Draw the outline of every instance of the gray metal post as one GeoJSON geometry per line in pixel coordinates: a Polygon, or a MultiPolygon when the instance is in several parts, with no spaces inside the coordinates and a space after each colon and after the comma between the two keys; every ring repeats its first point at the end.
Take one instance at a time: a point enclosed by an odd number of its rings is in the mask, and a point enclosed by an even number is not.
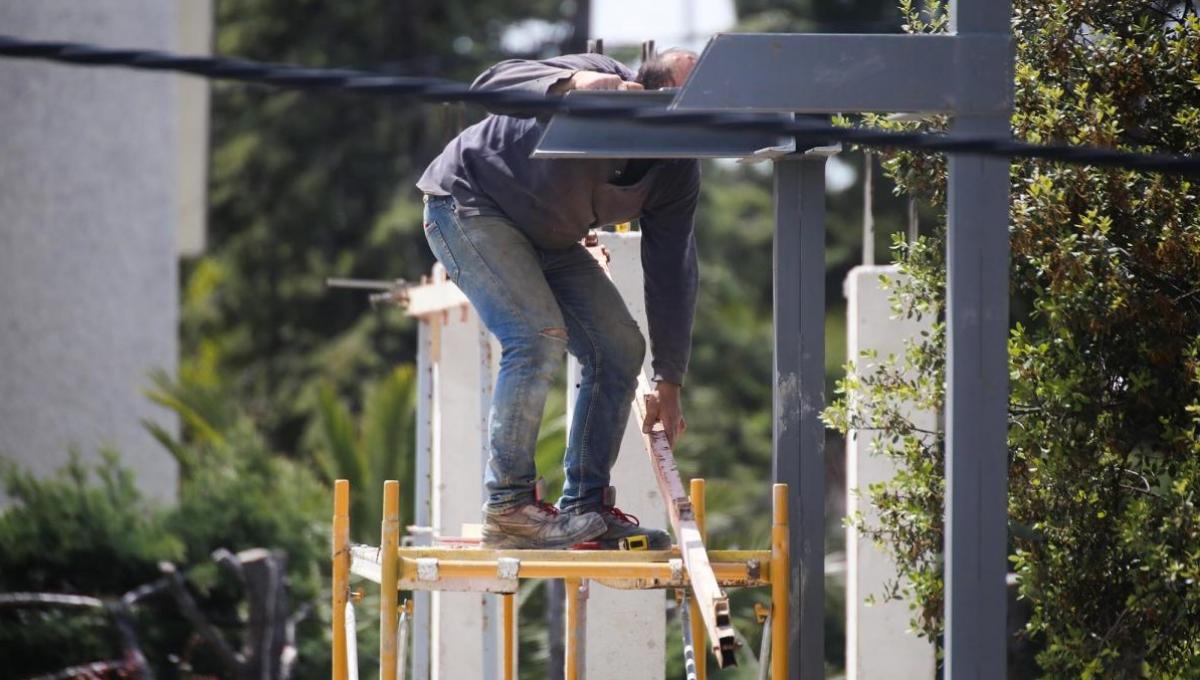
{"type": "MultiPolygon", "coordinates": [[[[1007,531],[1007,438],[1008,221],[1009,161],[957,154],[949,158],[947,268],[946,514],[945,554],[946,678],[956,680],[1000,679],[1006,677],[1005,587],[1007,531]]],[[[1012,5],[1006,0],[956,0],[951,3],[951,29],[961,34],[988,34],[1003,40],[1008,37],[1012,5]]],[[[980,115],[957,115],[951,133],[1008,135],[1009,116],[990,112],[980,115]]],[[[971,78],[960,78],[960,96],[967,109],[976,98],[971,78]]],[[[1010,63],[991,66],[1011,74],[1010,63]]]]}
{"type": "MultiPolygon", "coordinates": [[[[484,680],[499,680],[502,676],[502,625],[500,607],[501,594],[481,593],[482,619],[482,668],[484,680]]],[[[490,454],[489,417],[493,394],[493,357],[491,334],[480,319],[478,324],[479,348],[479,425],[481,469],[486,469],[490,454]]],[[[480,507],[487,501],[487,490],[480,485],[480,507]]]]}
{"type": "Polygon", "coordinates": [[[819,418],[823,405],[824,381],[824,214],[825,210],[824,155],[788,156],[775,162],[775,222],[773,276],[774,307],[773,480],[789,484],[791,583],[789,649],[791,678],[815,679],[824,677],[824,427],[819,418]]]}
{"type": "MultiPolygon", "coordinates": [[[[431,477],[433,453],[433,412],[435,405],[435,372],[433,334],[429,321],[418,318],[417,385],[416,458],[414,488],[415,503],[413,523],[419,527],[430,527],[432,522],[431,505],[431,477]]],[[[428,590],[413,593],[414,603],[412,638],[412,677],[416,680],[430,680],[431,608],[431,594],[428,590]]],[[[415,538],[427,542],[432,537],[427,533],[415,538]]]]}
{"type": "Polygon", "coordinates": [[[862,265],[875,265],[875,223],[873,211],[873,177],[874,153],[866,149],[863,154],[863,190],[862,265]]]}

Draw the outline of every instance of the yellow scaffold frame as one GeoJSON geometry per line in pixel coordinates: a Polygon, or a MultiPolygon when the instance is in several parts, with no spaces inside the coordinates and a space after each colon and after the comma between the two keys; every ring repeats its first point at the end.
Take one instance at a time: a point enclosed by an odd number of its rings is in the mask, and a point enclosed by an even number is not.
{"type": "MultiPolygon", "coordinates": [[[[578,653],[581,630],[576,593],[584,579],[620,589],[687,589],[690,598],[695,596],[678,547],[663,551],[541,550],[492,550],[469,547],[400,547],[399,483],[385,481],[380,548],[351,545],[349,538],[349,481],[335,481],[332,541],[332,680],[349,680],[350,657],[346,624],[351,574],[380,583],[380,679],[395,680],[398,667],[397,635],[402,607],[398,603],[399,590],[495,592],[502,597],[504,679],[516,678],[515,648],[516,639],[514,595],[520,579],[564,579],[567,586],[565,680],[577,680],[582,662],[578,653]]],[[[782,680],[788,677],[789,566],[786,483],[773,485],[773,519],[770,550],[721,550],[708,552],[712,572],[721,587],[771,587],[770,678],[782,680]]],[[[704,480],[692,480],[689,494],[699,531],[704,534],[704,480]]],[[[691,634],[698,651],[707,629],[698,616],[692,616],[691,634]]],[[[696,678],[706,679],[706,654],[696,653],[696,678]]]]}

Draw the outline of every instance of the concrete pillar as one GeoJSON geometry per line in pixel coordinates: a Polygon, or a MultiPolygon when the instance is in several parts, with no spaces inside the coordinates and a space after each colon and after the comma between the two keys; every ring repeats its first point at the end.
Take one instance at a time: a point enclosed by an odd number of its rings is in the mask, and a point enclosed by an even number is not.
{"type": "MultiPolygon", "coordinates": [[[[665,596],[662,591],[635,591],[613,590],[593,582],[587,604],[586,677],[590,680],[623,680],[630,678],[661,680],[665,672],[665,596]]],[[[666,511],[643,445],[640,424],[631,417],[624,434],[618,459],[612,473],[612,483],[617,489],[617,501],[622,510],[637,516],[644,525],[667,529],[666,511]]],[[[611,233],[600,233],[600,242],[611,253],[610,268],[614,280],[632,315],[644,332],[647,327],[640,253],[641,233],[611,233]]],[[[568,419],[572,411],[580,375],[578,361],[569,360],[568,401],[568,419]]],[[[648,352],[644,369],[650,372],[650,358],[648,352]]]]}
{"type": "MultiPolygon", "coordinates": [[[[432,470],[432,515],[435,534],[446,536],[461,536],[463,524],[482,524],[483,474],[485,459],[483,432],[486,418],[483,378],[491,384],[493,362],[486,362],[481,341],[482,325],[473,309],[462,307],[446,311],[440,333],[437,391],[435,396],[434,451],[432,470]]],[[[498,632],[487,612],[495,609],[496,595],[485,593],[432,592],[431,678],[483,678],[494,677],[499,646],[494,639],[498,632]],[[491,656],[484,660],[485,648],[491,656]]]]}
{"type": "MultiPolygon", "coordinates": [[[[896,601],[866,605],[865,598],[883,593],[885,582],[896,577],[896,567],[893,561],[864,536],[849,527],[847,535],[846,614],[846,680],[933,680],[936,671],[935,652],[932,643],[907,632],[910,613],[906,602],[896,601]]],[[[902,277],[896,266],[858,266],[851,271],[845,282],[848,333],[847,354],[863,373],[892,355],[903,356],[905,339],[914,338],[932,325],[932,320],[892,319],[888,292],[881,288],[879,279],[882,274],[894,280],[902,277]],[[862,352],[874,349],[876,359],[863,359],[862,352]]],[[[896,472],[891,460],[871,453],[872,446],[882,432],[853,432],[847,441],[847,506],[872,518],[873,508],[864,494],[870,484],[890,479],[896,472]]],[[[936,413],[913,411],[907,415],[918,427],[933,430],[936,425],[936,413]]]]}
{"type": "MultiPolygon", "coordinates": [[[[180,77],[107,68],[99,69],[0,59],[0,274],[0,455],[15,459],[36,473],[47,474],[64,464],[72,447],[91,460],[102,447],[113,447],[137,473],[140,486],[149,496],[165,500],[174,496],[177,468],[167,452],[150,437],[140,421],[148,418],[175,430],[175,419],[143,396],[151,369],[174,372],[177,362],[178,276],[176,255],[182,161],[179,154],[181,135],[180,77]]],[[[181,4],[159,0],[42,0],[0,2],[0,25],[6,33],[22,37],[177,50],[181,41],[181,4]]],[[[193,172],[189,187],[202,186],[193,172]]]]}

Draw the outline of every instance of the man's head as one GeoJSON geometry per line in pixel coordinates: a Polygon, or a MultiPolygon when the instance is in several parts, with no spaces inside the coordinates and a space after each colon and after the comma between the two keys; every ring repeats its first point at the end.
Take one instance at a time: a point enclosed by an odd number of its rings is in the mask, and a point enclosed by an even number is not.
{"type": "Polygon", "coordinates": [[[678,48],[672,48],[661,53],[643,63],[639,69],[636,79],[646,90],[651,90],[674,87],[681,87],[687,79],[697,60],[697,53],[678,48]]]}

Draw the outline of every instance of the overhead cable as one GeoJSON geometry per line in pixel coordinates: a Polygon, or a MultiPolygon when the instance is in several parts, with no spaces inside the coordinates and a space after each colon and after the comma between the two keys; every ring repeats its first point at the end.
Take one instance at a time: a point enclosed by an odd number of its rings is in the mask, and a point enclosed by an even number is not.
{"type": "Polygon", "coordinates": [[[722,130],[759,131],[794,137],[798,145],[811,147],[840,142],[870,147],[1046,160],[1072,164],[1115,167],[1175,174],[1200,174],[1200,155],[1134,152],[1091,146],[1060,144],[1035,144],[1005,137],[841,127],[805,118],[793,120],[751,113],[670,110],[591,100],[585,97],[542,97],[530,94],[471,89],[469,85],[441,78],[409,76],[368,70],[316,68],[216,56],[189,56],[154,50],[114,48],[68,42],[26,40],[0,34],[0,57],[41,60],[84,66],[116,66],[144,70],[178,72],[214,80],[230,80],[290,89],[341,90],[371,95],[410,96],[424,101],[474,103],[497,109],[593,118],[633,120],[652,125],[685,126],[722,130]]]}

